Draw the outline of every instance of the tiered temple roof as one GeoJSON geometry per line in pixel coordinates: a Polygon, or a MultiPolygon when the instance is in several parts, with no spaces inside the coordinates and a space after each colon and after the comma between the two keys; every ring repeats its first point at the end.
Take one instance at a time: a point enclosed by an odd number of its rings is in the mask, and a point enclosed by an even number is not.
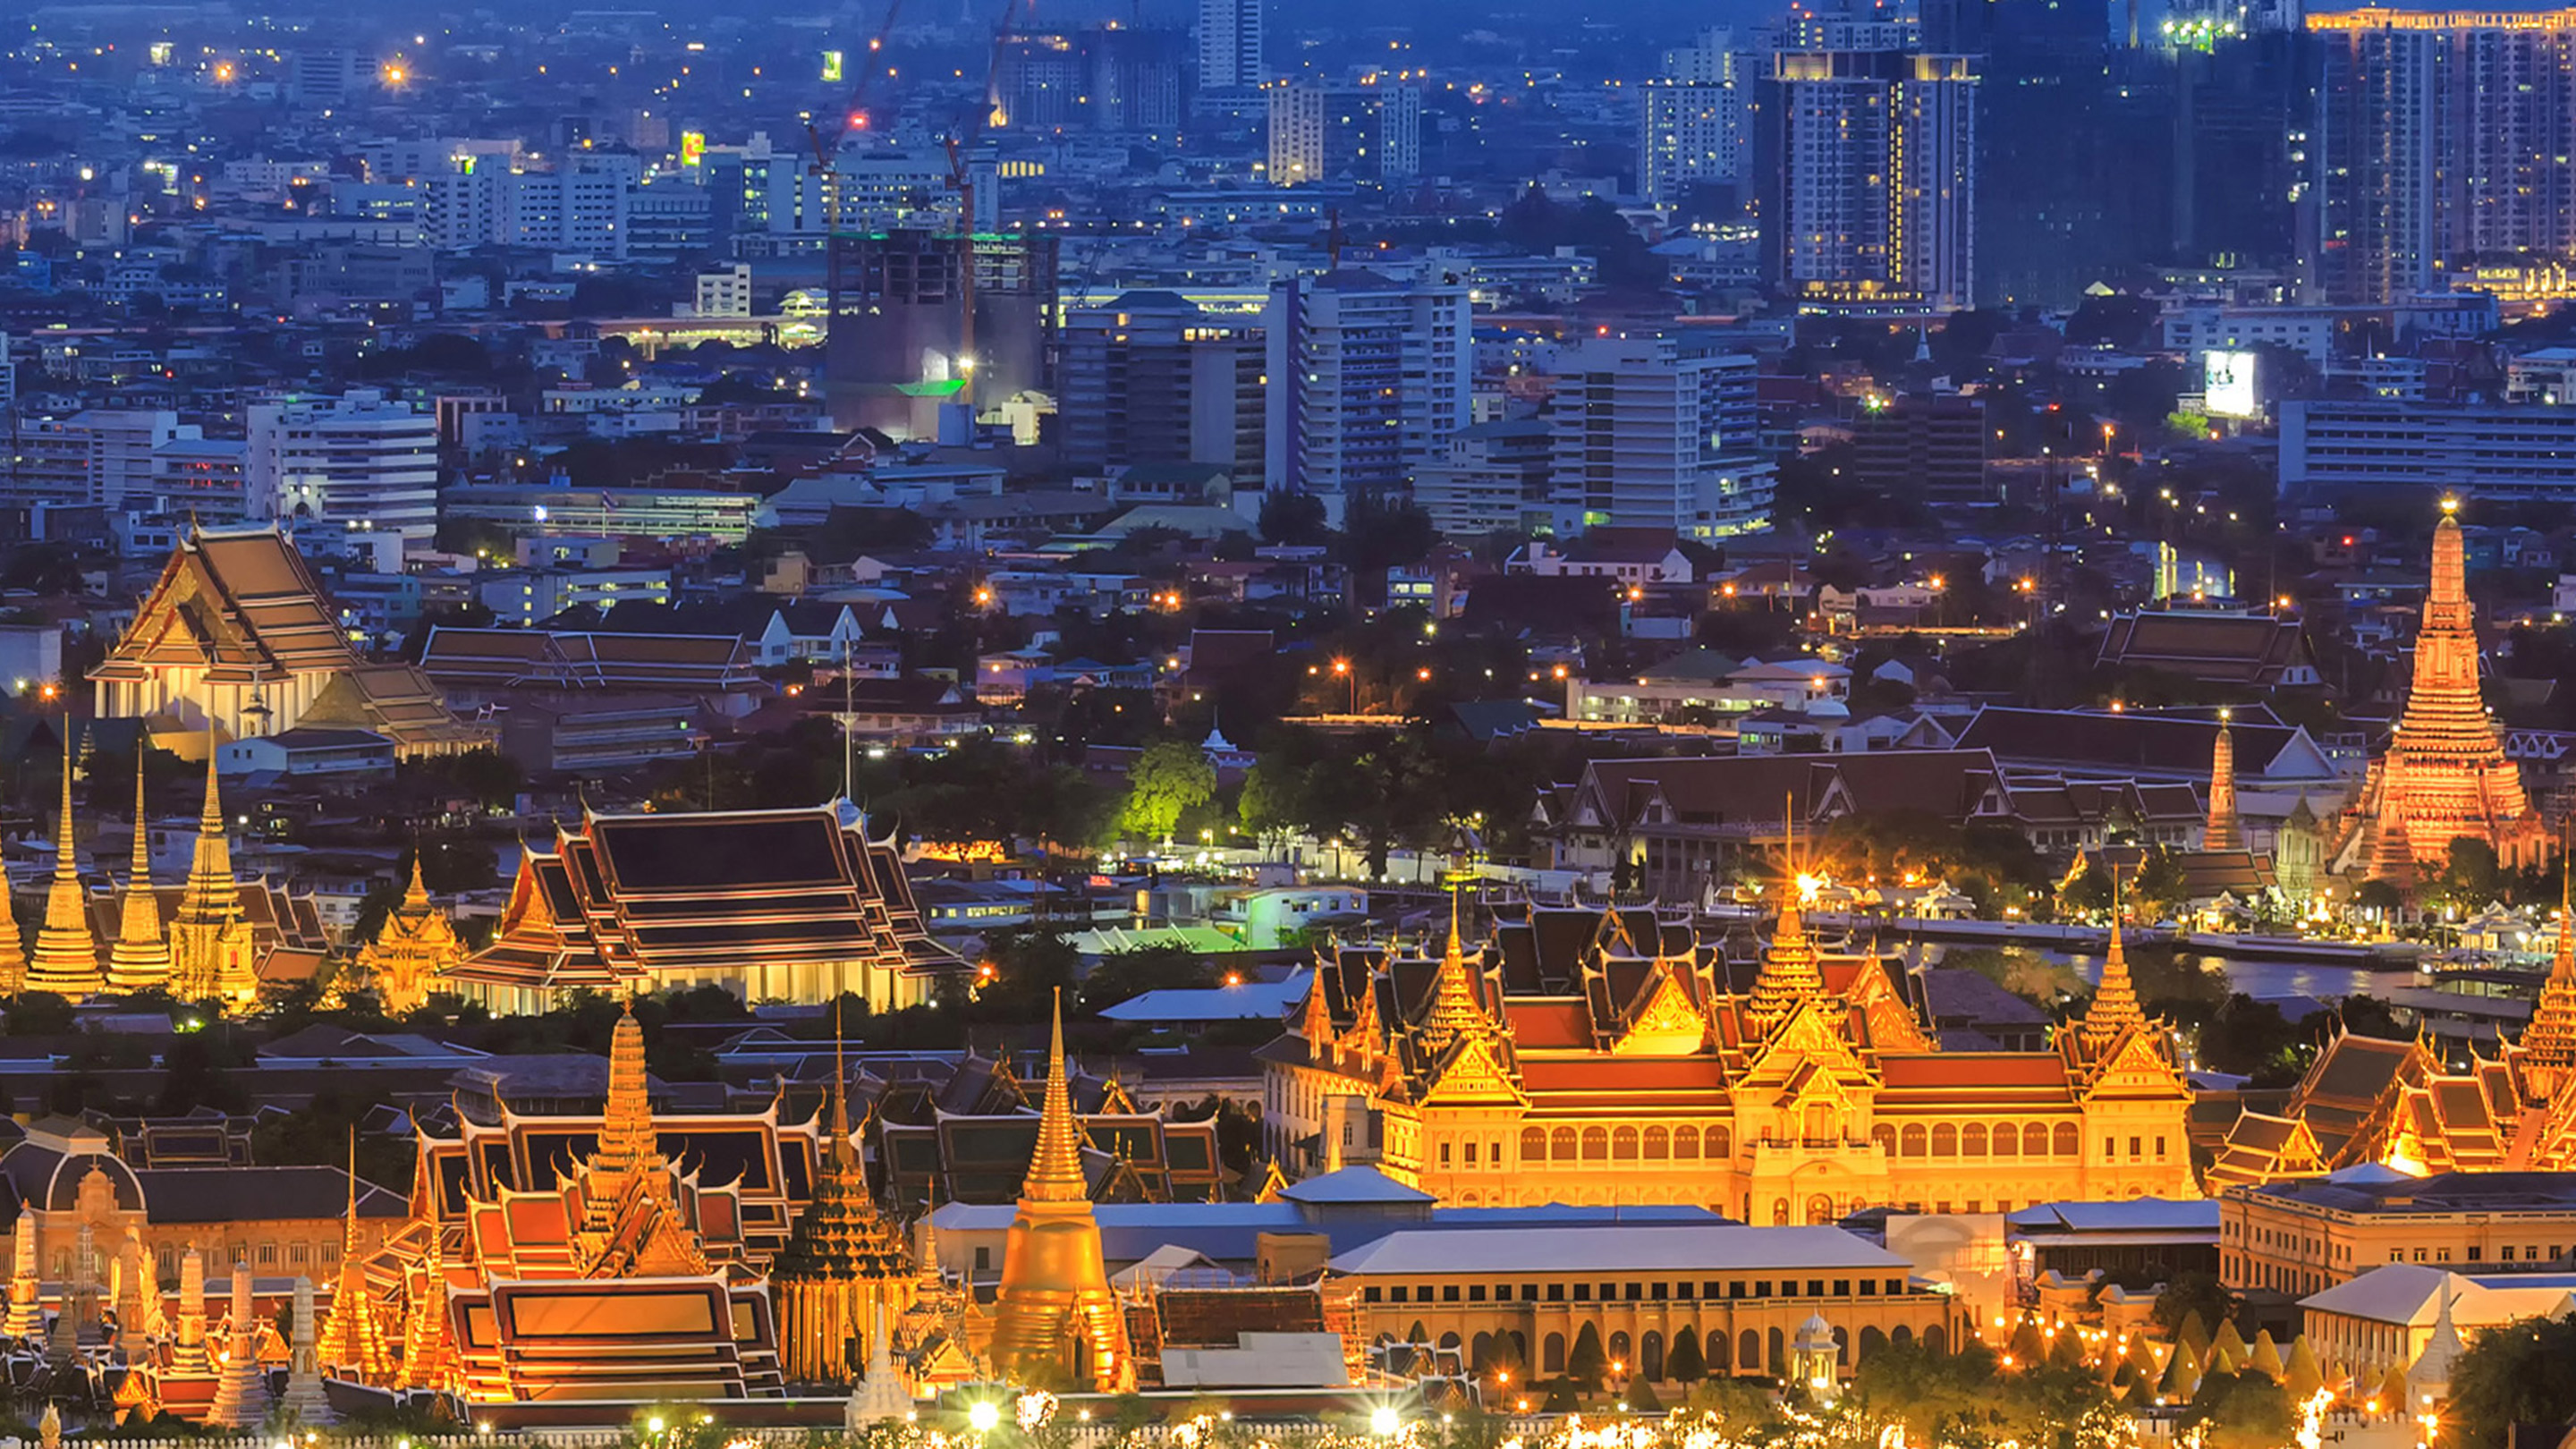
{"type": "Polygon", "coordinates": [[[829,806],[809,809],[585,816],[578,827],[559,827],[553,849],[526,851],[494,941],[452,974],[460,992],[502,1007],[544,1003],[564,989],[655,990],[714,982],[735,986],[754,998],[817,1000],[856,991],[884,1010],[921,1000],[930,978],[965,964],[928,934],[893,841],[869,837],[863,819],[829,806]]]}

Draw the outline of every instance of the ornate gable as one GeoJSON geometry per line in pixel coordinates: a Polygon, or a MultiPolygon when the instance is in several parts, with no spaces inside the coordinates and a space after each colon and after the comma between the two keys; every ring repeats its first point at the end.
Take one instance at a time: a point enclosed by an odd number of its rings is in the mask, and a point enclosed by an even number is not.
{"type": "Polygon", "coordinates": [[[2084,1101],[2113,1097],[2169,1098],[2188,1095],[2188,1089],[2152,1023],[2127,1025],[2091,1062],[2081,1091],[2084,1101]]]}
{"type": "Polygon", "coordinates": [[[1458,1105],[1468,1103],[1512,1104],[1526,1107],[1529,1099],[1519,1085],[1504,1048],[1496,1037],[1481,1033],[1459,1037],[1442,1060],[1434,1065],[1417,1099],[1421,1104],[1458,1105]]]}
{"type": "Polygon", "coordinates": [[[1634,1008],[1610,1049],[1616,1055],[1677,1056],[1697,1052],[1707,1043],[1707,1023],[1668,964],[1659,964],[1641,1001],[1634,1008]]]}
{"type": "Polygon", "coordinates": [[[1751,1048],[1744,1077],[1746,1087],[1784,1083],[1803,1066],[1813,1066],[1846,1083],[1876,1083],[1876,1073],[1843,1035],[1844,1009],[1840,1004],[1810,1000],[1799,1002],[1762,1043],[1751,1048]]]}

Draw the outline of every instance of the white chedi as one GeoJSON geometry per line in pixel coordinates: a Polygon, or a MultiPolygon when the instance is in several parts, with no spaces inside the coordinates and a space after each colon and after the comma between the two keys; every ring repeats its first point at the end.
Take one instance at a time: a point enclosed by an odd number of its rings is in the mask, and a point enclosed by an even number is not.
{"type": "Polygon", "coordinates": [[[883,1304],[879,1302],[874,1308],[870,1330],[870,1351],[863,1377],[854,1386],[845,1406],[845,1429],[855,1432],[876,1424],[906,1419],[915,1411],[911,1387],[893,1361],[883,1304]]]}

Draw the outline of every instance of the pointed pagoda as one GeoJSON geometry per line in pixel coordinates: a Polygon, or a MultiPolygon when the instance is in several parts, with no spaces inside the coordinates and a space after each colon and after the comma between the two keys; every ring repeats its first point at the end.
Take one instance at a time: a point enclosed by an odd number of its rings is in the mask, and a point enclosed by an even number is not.
{"type": "Polygon", "coordinates": [[[2551,969],[2540,990],[2534,1012],[2519,1038],[2520,1058],[2527,1085],[2535,1096],[2544,1100],[2555,1099],[2576,1076],[2576,900],[2571,900],[2567,861],[2562,861],[2562,900],[2551,969]]]}
{"type": "Polygon", "coordinates": [[[1800,1004],[1825,996],[1820,952],[1805,932],[1799,896],[1798,865],[1795,853],[1794,808],[1789,815],[1787,858],[1783,873],[1783,901],[1773,935],[1754,985],[1741,1012],[1749,1039],[1766,1039],[1800,1004]]]}
{"type": "Polygon", "coordinates": [[[2230,851],[2242,849],[2244,844],[2238,814],[2235,758],[2230,711],[2221,710],[2219,727],[2213,746],[2212,769],[2208,790],[2207,811],[2202,847],[2206,851],[2230,851]]]}
{"type": "Polygon", "coordinates": [[[13,1231],[13,1268],[5,1319],[0,1319],[0,1332],[10,1338],[24,1340],[40,1333],[43,1326],[42,1287],[39,1268],[37,1222],[31,1202],[23,1200],[13,1231]]]}
{"type": "Polygon", "coordinates": [[[150,833],[145,796],[145,773],[138,749],[135,777],[134,839],[129,877],[122,901],[118,937],[111,949],[107,971],[107,986],[114,991],[131,992],[167,987],[171,982],[173,964],[150,871],[150,833]]]}
{"type": "Polygon", "coordinates": [[[318,1428],[335,1420],[323,1386],[323,1370],[315,1328],[315,1289],[311,1278],[299,1274],[295,1281],[291,1348],[286,1383],[280,1406],[283,1416],[298,1425],[318,1428]]]}
{"type": "Polygon", "coordinates": [[[790,1382],[848,1384],[882,1346],[875,1342],[890,1309],[899,1314],[913,1299],[914,1279],[898,1233],[879,1213],[852,1138],[847,1106],[846,1069],[835,1015],[834,1083],[830,1093],[828,1131],[812,1200],[771,1266],[770,1281],[777,1310],[781,1368],[790,1382]]]}
{"type": "Polygon", "coordinates": [[[410,1297],[404,1328],[401,1362],[395,1385],[398,1390],[444,1392],[453,1388],[459,1368],[449,1324],[449,1285],[443,1259],[440,1229],[433,1223],[427,1237],[419,1270],[419,1284],[410,1297]]]}
{"type": "Polygon", "coordinates": [[[355,1130],[350,1139],[348,1193],[338,1279],[333,1291],[329,1313],[316,1343],[320,1362],[357,1382],[379,1386],[390,1381],[393,1365],[368,1284],[358,1223],[359,1179],[355,1172],[355,1130]]]}
{"type": "Polygon", "coordinates": [[[239,1430],[256,1428],[267,1418],[269,1393],[258,1359],[258,1340],[254,1318],[250,1266],[246,1259],[235,1263],[231,1284],[230,1310],[225,1349],[218,1367],[216,1395],[204,1421],[209,1425],[239,1430]]]}
{"type": "Polygon", "coordinates": [[[1446,944],[1436,975],[1432,1004],[1416,1034],[1418,1040],[1436,1056],[1462,1037],[1484,1033],[1491,1024],[1471,982],[1461,933],[1459,884],[1451,883],[1451,915],[1446,944]]]}
{"type": "Polygon", "coordinates": [[[27,990],[53,992],[75,1001],[103,991],[106,986],[80,880],[73,816],[73,780],[75,757],[66,723],[56,857],[43,918],[29,964],[26,984],[27,990]]]}
{"type": "Polygon", "coordinates": [[[2099,1056],[2126,1030],[2147,1024],[2126,957],[2123,927],[2124,912],[2118,900],[2115,885],[2115,899],[2111,917],[2109,942],[2099,984],[2079,1026],[2079,1034],[2090,1054],[2099,1056]]]}
{"type": "Polygon", "coordinates": [[[914,1411],[911,1389],[893,1363],[885,1310],[881,1303],[875,1310],[868,1336],[870,1344],[865,1372],[845,1403],[845,1429],[856,1434],[874,1425],[904,1419],[914,1411]]]}
{"type": "Polygon", "coordinates": [[[422,850],[415,846],[410,882],[400,903],[386,917],[376,936],[361,949],[356,959],[357,974],[374,988],[381,1010],[399,1017],[421,1008],[441,979],[464,961],[466,955],[446,913],[433,903],[425,886],[422,850]]]}
{"type": "Polygon", "coordinates": [[[695,1276],[710,1272],[699,1238],[682,1218],[671,1164],[661,1149],[651,1102],[644,1036],[629,999],[612,1036],[606,1104],[597,1147],[577,1174],[579,1214],[571,1232],[579,1272],[586,1277],[695,1276]]]}
{"type": "Polygon", "coordinates": [[[2538,859],[2548,843],[2531,810],[2517,763],[2505,754],[2501,730],[2486,711],[2479,684],[2480,650],[2473,607],[2466,594],[2465,542],[2455,515],[2457,500],[2446,499],[2434,536],[2430,583],[2414,651],[2411,688],[2385,754],[2375,763],[2362,795],[2361,818],[2373,833],[2370,873],[2373,878],[2396,879],[2395,856],[2403,849],[2407,863],[2437,866],[2447,860],[2452,839],[2467,836],[2487,842],[2510,869],[2538,859]]]}
{"type": "Polygon", "coordinates": [[[1133,1381],[1122,1309],[1107,1280],[1100,1232],[1087,1191],[1067,1079],[1060,993],[1055,1010],[1037,1141],[1007,1240],[1002,1279],[994,1306],[989,1355],[995,1374],[1023,1385],[1117,1392],[1133,1381]]]}
{"type": "Polygon", "coordinates": [[[179,1377],[206,1377],[214,1370],[208,1338],[209,1318],[206,1307],[204,1261],[202,1252],[191,1242],[181,1256],[178,1307],[172,1342],[172,1353],[165,1373],[179,1377]]]}
{"type": "Polygon", "coordinates": [[[239,885],[234,879],[218,782],[216,737],[208,730],[205,793],[190,871],[169,931],[175,995],[191,1002],[214,998],[237,1004],[256,1002],[258,991],[251,929],[241,910],[239,885]]]}

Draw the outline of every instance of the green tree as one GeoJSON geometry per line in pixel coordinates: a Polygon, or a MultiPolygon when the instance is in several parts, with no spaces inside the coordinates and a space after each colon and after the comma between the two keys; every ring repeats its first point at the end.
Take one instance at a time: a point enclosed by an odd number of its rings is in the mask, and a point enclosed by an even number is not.
{"type": "Polygon", "coordinates": [[[1677,1334],[1665,1363],[1666,1375],[1670,1380],[1687,1385],[1695,1383],[1706,1376],[1706,1366],[1696,1333],[1685,1330],[1677,1334]]]}
{"type": "Polygon", "coordinates": [[[2150,920],[2166,918],[2188,901],[2188,886],[2180,861],[2171,853],[2157,846],[2146,853],[2129,885],[2129,892],[2138,902],[2141,913],[2150,920]]]}
{"type": "Polygon", "coordinates": [[[1166,739],[1148,745],[1129,771],[1129,794],[1119,816],[1119,829],[1130,839],[1155,843],[1170,839],[1186,814],[1207,805],[1215,793],[1215,771],[1199,748],[1183,741],[1166,739]]]}
{"type": "Polygon", "coordinates": [[[2446,1449],[2504,1449],[2515,1423],[2562,1425],[2576,1418],[2576,1375],[2567,1370],[2576,1360],[2576,1319],[2530,1319],[2492,1328],[2480,1334],[2454,1366],[2449,1407],[2442,1434],[2446,1449]]]}
{"type": "Polygon", "coordinates": [[[1300,491],[1274,490],[1265,493],[1259,514],[1258,526],[1262,541],[1275,545],[1310,545],[1322,542],[1328,534],[1327,515],[1323,501],[1314,494],[1300,491]]]}
{"type": "Polygon", "coordinates": [[[1305,814],[1306,779],[1304,771],[1290,761],[1276,756],[1266,756],[1258,760],[1244,778],[1237,797],[1237,812],[1242,828],[1266,845],[1280,841],[1297,829],[1305,814]]]}
{"type": "Polygon", "coordinates": [[[2215,1274],[2203,1271],[2188,1271],[2173,1276],[2159,1295],[2152,1311],[2153,1321],[2168,1339],[2182,1336],[2187,1321],[2195,1318],[2204,1331],[2214,1332],[2216,1325],[2236,1318],[2242,1302],[2215,1274]]]}
{"type": "Polygon", "coordinates": [[[2205,1375],[2182,1421],[2184,1428],[2205,1424],[2209,1449],[2275,1449],[2292,1441],[2297,1415],[2284,1390],[2266,1375],[2250,1371],[2240,1374],[2217,1373],[2205,1375]]]}
{"type": "Polygon", "coordinates": [[[1596,1324],[1587,1321],[1579,1331],[1568,1356],[1566,1373],[1569,1380],[1580,1385],[1586,1393],[1600,1393],[1608,1371],[1608,1359],[1596,1324]]]}

